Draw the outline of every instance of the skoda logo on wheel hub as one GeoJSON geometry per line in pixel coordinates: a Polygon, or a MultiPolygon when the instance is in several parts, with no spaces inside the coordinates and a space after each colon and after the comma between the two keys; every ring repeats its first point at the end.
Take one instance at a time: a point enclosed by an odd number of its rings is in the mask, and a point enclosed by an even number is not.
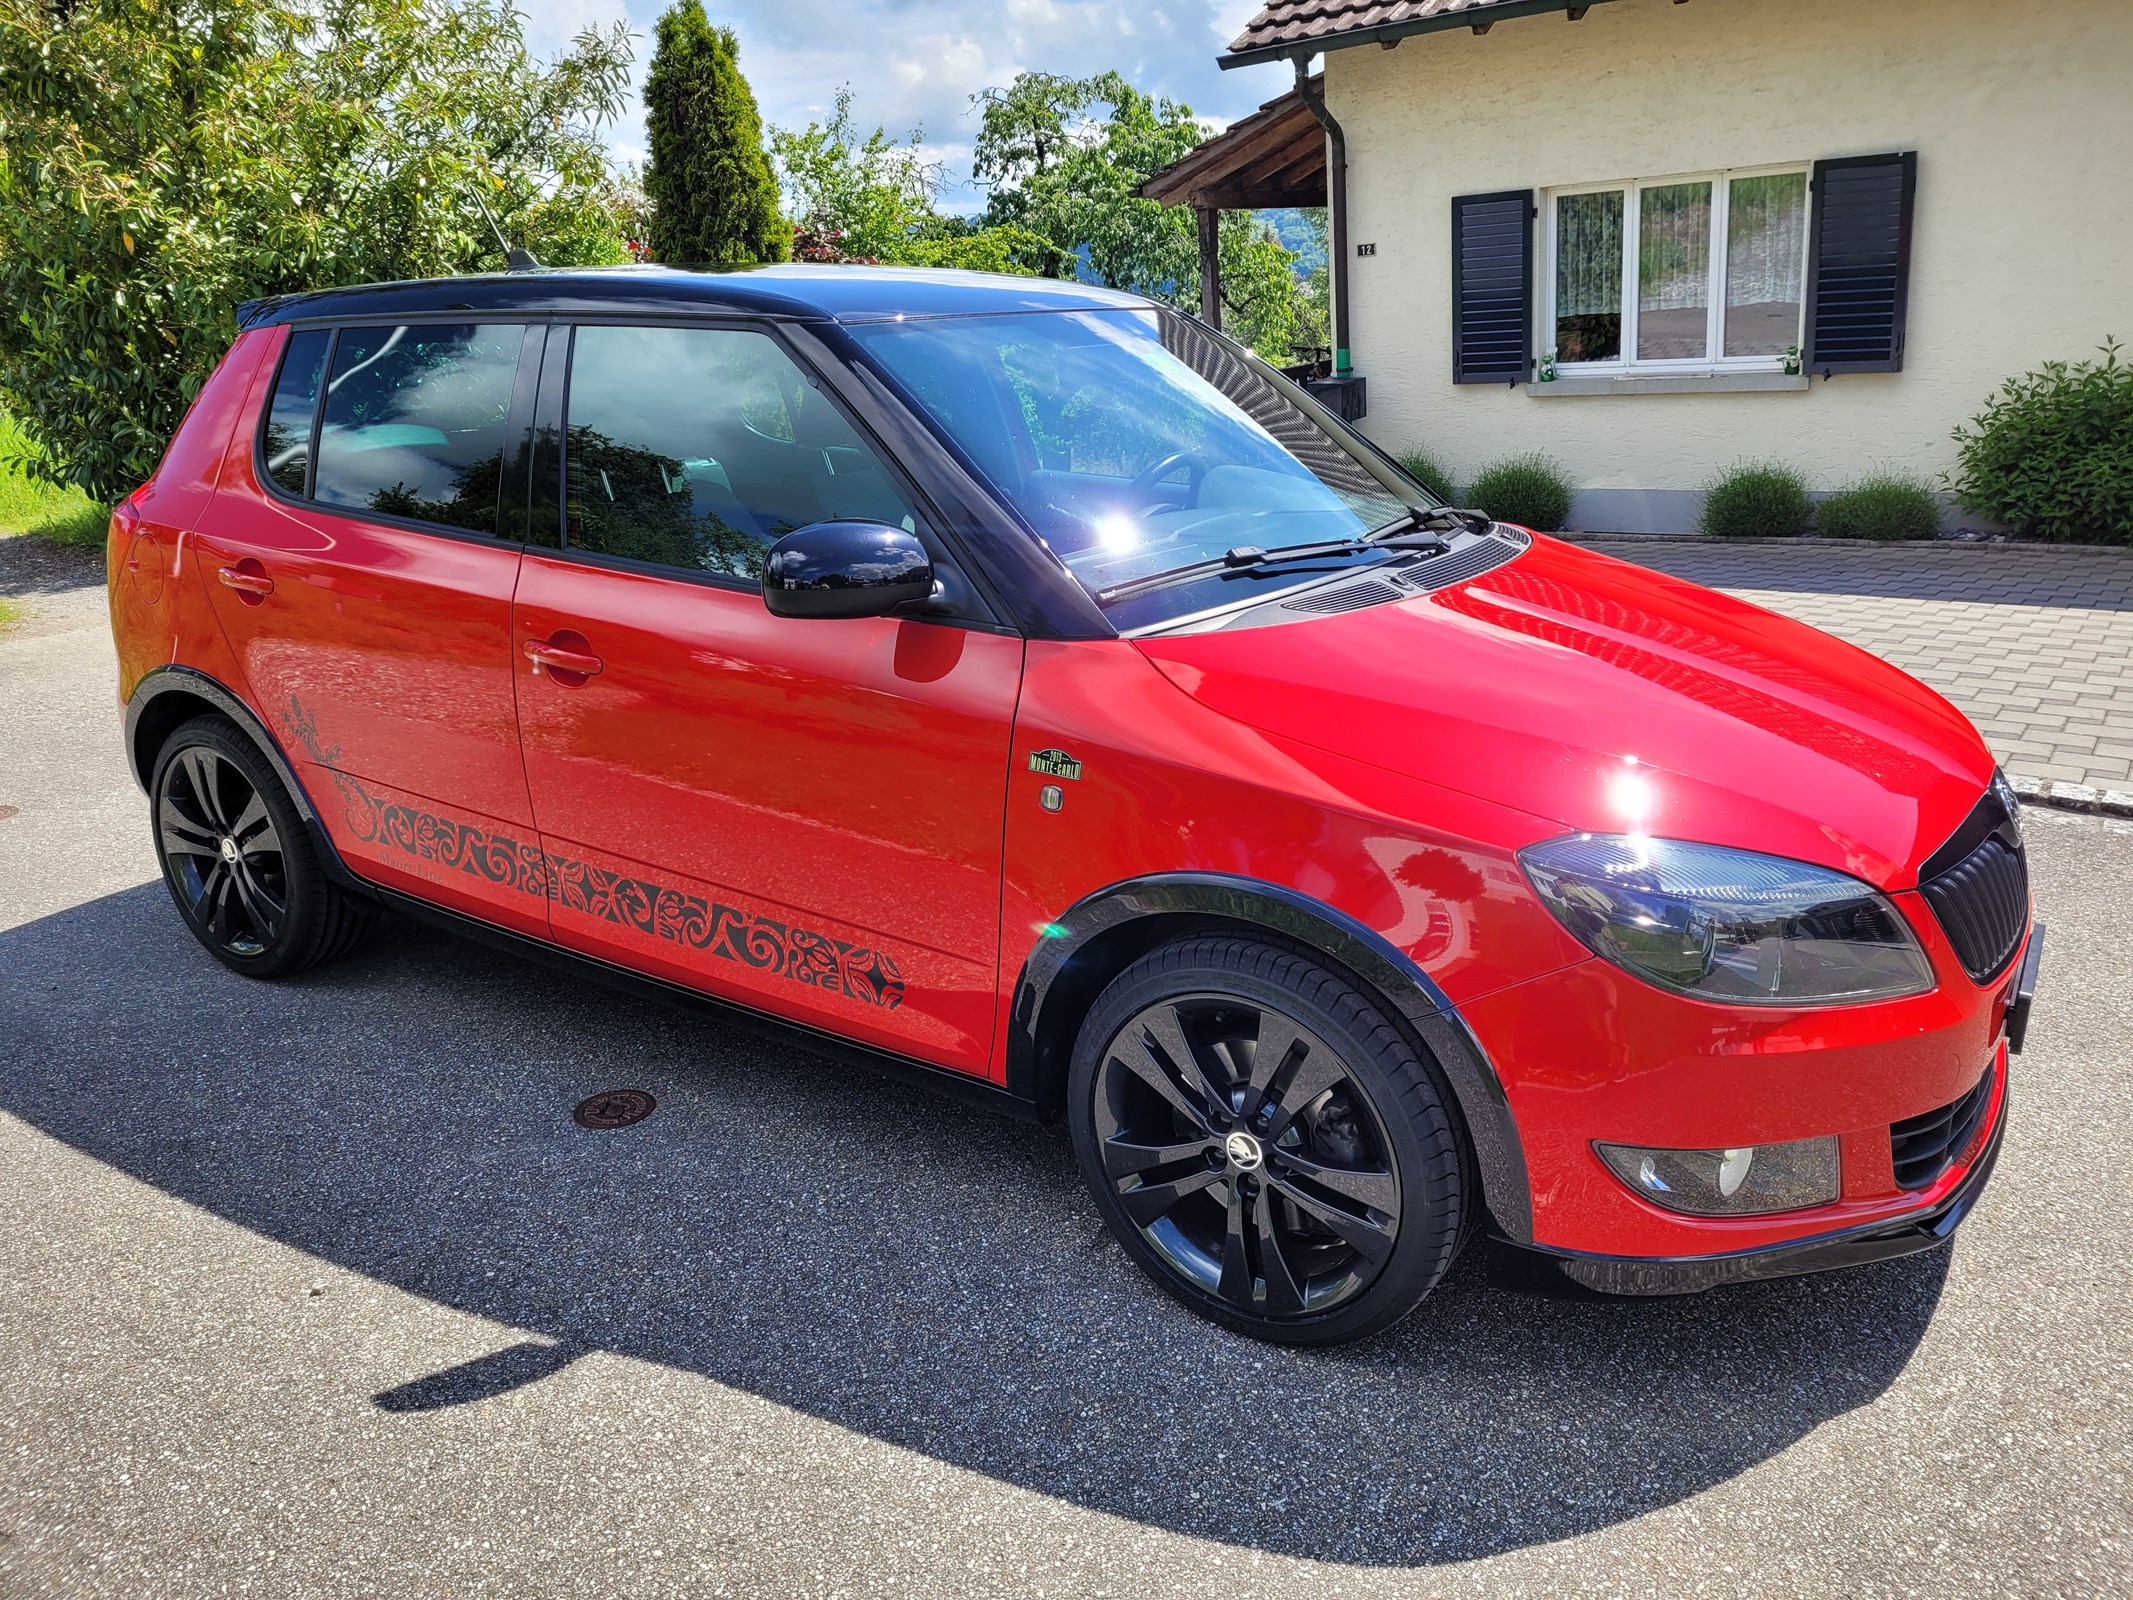
{"type": "Polygon", "coordinates": [[[233,837],[226,836],[221,839],[219,849],[221,857],[227,862],[234,863],[239,859],[240,852],[237,843],[233,837]]]}
{"type": "Polygon", "coordinates": [[[1233,1168],[1241,1172],[1250,1172],[1260,1167],[1264,1159],[1262,1147],[1257,1139],[1247,1132],[1241,1130],[1229,1133],[1224,1144],[1224,1151],[1228,1161],[1233,1168]]]}

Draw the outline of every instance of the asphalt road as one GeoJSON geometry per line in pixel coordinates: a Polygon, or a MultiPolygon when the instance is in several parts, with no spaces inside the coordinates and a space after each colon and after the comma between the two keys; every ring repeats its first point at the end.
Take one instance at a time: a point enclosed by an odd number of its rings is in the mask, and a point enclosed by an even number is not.
{"type": "Polygon", "coordinates": [[[1496,1292],[1466,1263],[1421,1311],[1377,1343],[1334,1353],[1278,1352],[1201,1325],[1142,1282],[1100,1231],[1063,1140],[427,933],[396,926],[342,963],[280,987],[230,977],[187,939],[152,869],[143,803],[121,764],[97,575],[0,542],[0,592],[27,596],[37,614],[0,641],[0,1595],[589,1595],[2123,1594],[2133,1590],[2133,1351],[2127,1156],[2133,1148],[2133,825],[2031,812],[2032,853],[2051,952],[1998,1178],[1948,1253],[1674,1302],[1562,1303],[1496,1292]],[[632,1086],[659,1097],[649,1121],[614,1133],[577,1129],[568,1111],[593,1090],[632,1086]]]}

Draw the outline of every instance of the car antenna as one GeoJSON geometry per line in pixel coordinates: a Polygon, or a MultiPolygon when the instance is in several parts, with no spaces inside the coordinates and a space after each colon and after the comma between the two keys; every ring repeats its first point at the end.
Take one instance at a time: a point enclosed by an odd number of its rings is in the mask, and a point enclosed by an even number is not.
{"type": "Polygon", "coordinates": [[[517,272],[540,268],[544,265],[526,248],[509,244],[476,187],[469,190],[488,223],[504,256],[507,271],[517,272]]]}

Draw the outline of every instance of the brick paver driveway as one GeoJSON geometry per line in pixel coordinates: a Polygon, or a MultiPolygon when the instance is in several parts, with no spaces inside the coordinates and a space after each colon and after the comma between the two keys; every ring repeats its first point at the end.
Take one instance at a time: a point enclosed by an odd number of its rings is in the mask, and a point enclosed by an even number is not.
{"type": "Polygon", "coordinates": [[[1789,614],[1884,657],[1944,693],[1973,719],[2011,774],[2037,781],[2133,792],[2133,550],[2025,545],[1868,545],[1822,540],[1727,543],[1620,537],[1578,541],[1789,614]]]}

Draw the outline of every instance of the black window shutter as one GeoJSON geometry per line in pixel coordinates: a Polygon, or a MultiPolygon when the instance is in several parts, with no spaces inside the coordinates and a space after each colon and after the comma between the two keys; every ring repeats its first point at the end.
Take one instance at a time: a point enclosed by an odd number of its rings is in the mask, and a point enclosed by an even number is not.
{"type": "Polygon", "coordinates": [[[1812,179],[1813,209],[1804,355],[1810,373],[1898,372],[1903,364],[1916,171],[1916,152],[1818,161],[1812,179]]]}
{"type": "Polygon", "coordinates": [[[1453,380],[1455,384],[1519,383],[1531,376],[1533,297],[1533,192],[1525,190],[1455,197],[1452,202],[1453,380]]]}

